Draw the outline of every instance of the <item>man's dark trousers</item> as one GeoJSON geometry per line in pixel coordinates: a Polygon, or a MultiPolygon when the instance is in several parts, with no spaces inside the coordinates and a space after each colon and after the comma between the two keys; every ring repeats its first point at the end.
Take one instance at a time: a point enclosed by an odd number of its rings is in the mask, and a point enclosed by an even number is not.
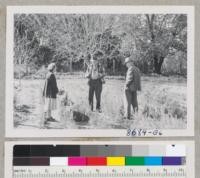
{"type": "Polygon", "coordinates": [[[137,112],[138,110],[138,106],[137,95],[137,91],[132,91],[128,89],[126,89],[125,92],[125,114],[127,118],[130,118],[131,114],[131,105],[132,107],[134,112],[137,112]]]}
{"type": "Polygon", "coordinates": [[[95,92],[96,100],[96,109],[101,109],[101,99],[102,87],[102,83],[101,79],[95,79],[97,80],[91,79],[90,78],[89,85],[89,105],[91,106],[91,110],[93,110],[93,100],[94,94],[95,92]]]}

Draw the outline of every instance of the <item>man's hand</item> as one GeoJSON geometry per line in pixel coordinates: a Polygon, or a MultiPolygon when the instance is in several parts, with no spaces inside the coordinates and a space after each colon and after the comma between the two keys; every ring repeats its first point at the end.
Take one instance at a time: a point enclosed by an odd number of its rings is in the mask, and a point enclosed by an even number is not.
{"type": "Polygon", "coordinates": [[[129,89],[128,85],[125,85],[125,90],[129,90],[129,89]]]}

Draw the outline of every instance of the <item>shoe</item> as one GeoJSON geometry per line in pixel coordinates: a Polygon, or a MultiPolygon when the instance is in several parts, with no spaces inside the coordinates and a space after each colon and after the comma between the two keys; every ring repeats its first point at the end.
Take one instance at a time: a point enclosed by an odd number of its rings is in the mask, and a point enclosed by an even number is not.
{"type": "Polygon", "coordinates": [[[47,125],[48,123],[48,121],[46,119],[44,122],[44,125],[47,125]]]}
{"type": "Polygon", "coordinates": [[[133,120],[133,118],[129,117],[126,118],[129,120],[133,120]]]}
{"type": "Polygon", "coordinates": [[[46,121],[51,122],[57,122],[53,117],[50,117],[46,119],[48,120],[46,121]]]}
{"type": "Polygon", "coordinates": [[[100,113],[102,113],[102,110],[99,108],[100,109],[95,109],[100,113]]]}
{"type": "Polygon", "coordinates": [[[121,119],[127,120],[125,119],[132,120],[130,116],[123,116],[124,117],[121,119]]]}
{"type": "Polygon", "coordinates": [[[90,104],[90,108],[92,112],[93,110],[93,104],[90,104]]]}

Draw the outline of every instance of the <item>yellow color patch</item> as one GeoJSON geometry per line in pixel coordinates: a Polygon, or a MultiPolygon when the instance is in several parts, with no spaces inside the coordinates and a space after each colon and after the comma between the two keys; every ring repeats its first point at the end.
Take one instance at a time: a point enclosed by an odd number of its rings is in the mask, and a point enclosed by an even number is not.
{"type": "Polygon", "coordinates": [[[125,164],[125,157],[107,157],[107,165],[110,166],[124,166],[125,164]]]}

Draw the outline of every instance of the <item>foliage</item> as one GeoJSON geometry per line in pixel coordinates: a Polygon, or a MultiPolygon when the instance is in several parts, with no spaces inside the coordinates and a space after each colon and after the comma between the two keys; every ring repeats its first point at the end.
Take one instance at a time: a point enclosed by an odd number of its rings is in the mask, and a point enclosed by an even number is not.
{"type": "Polygon", "coordinates": [[[15,29],[14,38],[14,62],[25,67],[25,74],[27,75],[38,70],[43,66],[46,66],[53,61],[57,63],[57,70],[60,72],[84,71],[92,55],[97,54],[98,59],[105,67],[108,74],[123,74],[125,70],[123,63],[125,57],[124,53],[129,50],[137,64],[143,73],[147,73],[154,72],[159,74],[163,72],[185,75],[184,69],[186,68],[185,60],[187,55],[187,16],[183,14],[179,15],[175,14],[166,14],[124,15],[70,14],[16,14],[14,18],[14,25],[15,29]],[[173,64],[167,69],[163,67],[166,59],[175,60],[182,69],[173,69],[173,64]],[[34,70],[29,70],[29,68],[34,68],[34,70]]]}

